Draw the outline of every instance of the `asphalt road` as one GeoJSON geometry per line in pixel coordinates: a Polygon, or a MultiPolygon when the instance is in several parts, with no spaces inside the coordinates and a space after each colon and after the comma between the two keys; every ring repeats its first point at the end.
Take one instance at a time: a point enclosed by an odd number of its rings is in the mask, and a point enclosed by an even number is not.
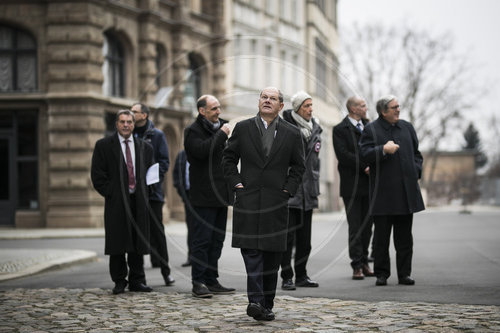
{"type": "MultiPolygon", "coordinates": [[[[352,280],[347,249],[347,226],[344,214],[314,214],[313,219],[313,248],[308,267],[309,276],[320,283],[320,288],[299,288],[295,291],[278,291],[278,295],[322,297],[350,300],[419,302],[500,305],[500,209],[475,209],[471,214],[461,214],[456,210],[445,210],[433,209],[414,215],[414,241],[413,276],[417,282],[415,286],[398,286],[395,264],[395,255],[391,244],[392,275],[388,281],[388,286],[375,287],[375,277],[357,281],[352,280]]],[[[0,240],[0,248],[71,249],[91,250],[99,253],[97,261],[44,272],[31,276],[0,282],[0,291],[15,288],[98,288],[111,289],[113,285],[108,272],[108,259],[103,253],[104,238],[66,238],[60,239],[0,240]]],[[[181,233],[168,233],[168,244],[172,274],[176,280],[175,286],[165,287],[159,269],[150,268],[149,258],[145,258],[147,282],[157,291],[191,293],[190,268],[180,267],[186,258],[186,246],[185,235],[181,233]]],[[[237,288],[237,292],[246,292],[246,282],[243,263],[239,250],[230,247],[230,232],[228,234],[219,265],[220,283],[237,288]]]]}

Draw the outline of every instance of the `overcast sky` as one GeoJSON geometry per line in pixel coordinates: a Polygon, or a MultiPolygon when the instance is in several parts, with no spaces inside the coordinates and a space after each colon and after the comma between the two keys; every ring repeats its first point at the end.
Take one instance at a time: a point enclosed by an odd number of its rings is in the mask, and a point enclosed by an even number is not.
{"type": "Polygon", "coordinates": [[[449,32],[453,34],[457,52],[464,54],[470,59],[471,64],[477,67],[476,79],[485,82],[491,83],[488,94],[482,101],[478,101],[478,108],[483,117],[477,119],[471,118],[479,113],[470,113],[470,117],[481,131],[481,138],[484,144],[492,144],[497,147],[499,139],[492,136],[493,131],[487,130],[491,124],[487,123],[486,116],[491,112],[497,113],[500,119],[500,106],[497,105],[500,92],[500,0],[338,0],[338,13],[339,27],[348,26],[355,22],[363,23],[374,22],[385,22],[389,25],[395,25],[407,22],[420,29],[425,29],[437,35],[449,32]]]}

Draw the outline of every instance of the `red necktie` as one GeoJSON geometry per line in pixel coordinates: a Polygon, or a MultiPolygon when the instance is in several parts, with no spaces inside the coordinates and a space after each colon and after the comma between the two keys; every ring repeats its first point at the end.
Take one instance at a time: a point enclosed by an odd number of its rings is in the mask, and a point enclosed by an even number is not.
{"type": "Polygon", "coordinates": [[[126,161],[128,173],[129,187],[130,190],[133,190],[135,187],[135,180],[133,166],[132,158],[130,149],[128,143],[131,140],[125,140],[126,150],[126,161]]]}

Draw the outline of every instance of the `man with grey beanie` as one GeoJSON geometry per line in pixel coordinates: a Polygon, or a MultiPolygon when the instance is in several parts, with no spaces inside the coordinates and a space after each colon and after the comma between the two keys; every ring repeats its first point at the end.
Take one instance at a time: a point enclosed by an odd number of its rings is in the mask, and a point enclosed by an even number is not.
{"type": "Polygon", "coordinates": [[[316,287],[320,285],[308,277],[306,267],[311,249],[311,240],[312,218],[313,209],[318,207],[319,183],[319,170],[320,166],[319,153],[321,146],[321,136],[322,130],[317,119],[313,117],[312,97],[304,91],[298,91],[291,99],[293,109],[285,110],[283,114],[283,119],[299,128],[302,135],[305,157],[305,164],[306,168],[300,185],[295,196],[290,198],[288,202],[289,216],[289,225],[287,241],[287,248],[282,257],[281,265],[282,289],[287,290],[296,290],[295,286],[300,287],[316,287]],[[292,249],[295,243],[295,249],[294,271],[291,265],[292,249]],[[292,281],[295,269],[295,285],[292,281]]]}

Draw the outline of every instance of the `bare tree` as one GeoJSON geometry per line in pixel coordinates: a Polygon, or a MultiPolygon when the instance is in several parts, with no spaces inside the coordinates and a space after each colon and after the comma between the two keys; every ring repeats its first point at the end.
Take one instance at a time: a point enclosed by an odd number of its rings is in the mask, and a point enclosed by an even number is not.
{"type": "MultiPolygon", "coordinates": [[[[450,34],[434,36],[425,31],[418,31],[408,27],[387,27],[380,24],[370,24],[365,26],[355,25],[349,29],[341,29],[342,50],[340,60],[341,76],[340,74],[341,93],[344,98],[355,93],[362,96],[373,105],[380,96],[390,93],[396,95],[402,108],[402,118],[408,119],[415,127],[422,147],[430,151],[432,157],[424,162],[424,167],[434,168],[436,152],[443,140],[451,135],[458,139],[463,132],[462,115],[473,107],[480,90],[473,86],[472,71],[467,58],[456,54],[453,48],[453,40],[450,34]]],[[[370,118],[376,118],[375,109],[370,107],[370,118]]],[[[426,182],[432,183],[432,171],[426,182]]]]}

